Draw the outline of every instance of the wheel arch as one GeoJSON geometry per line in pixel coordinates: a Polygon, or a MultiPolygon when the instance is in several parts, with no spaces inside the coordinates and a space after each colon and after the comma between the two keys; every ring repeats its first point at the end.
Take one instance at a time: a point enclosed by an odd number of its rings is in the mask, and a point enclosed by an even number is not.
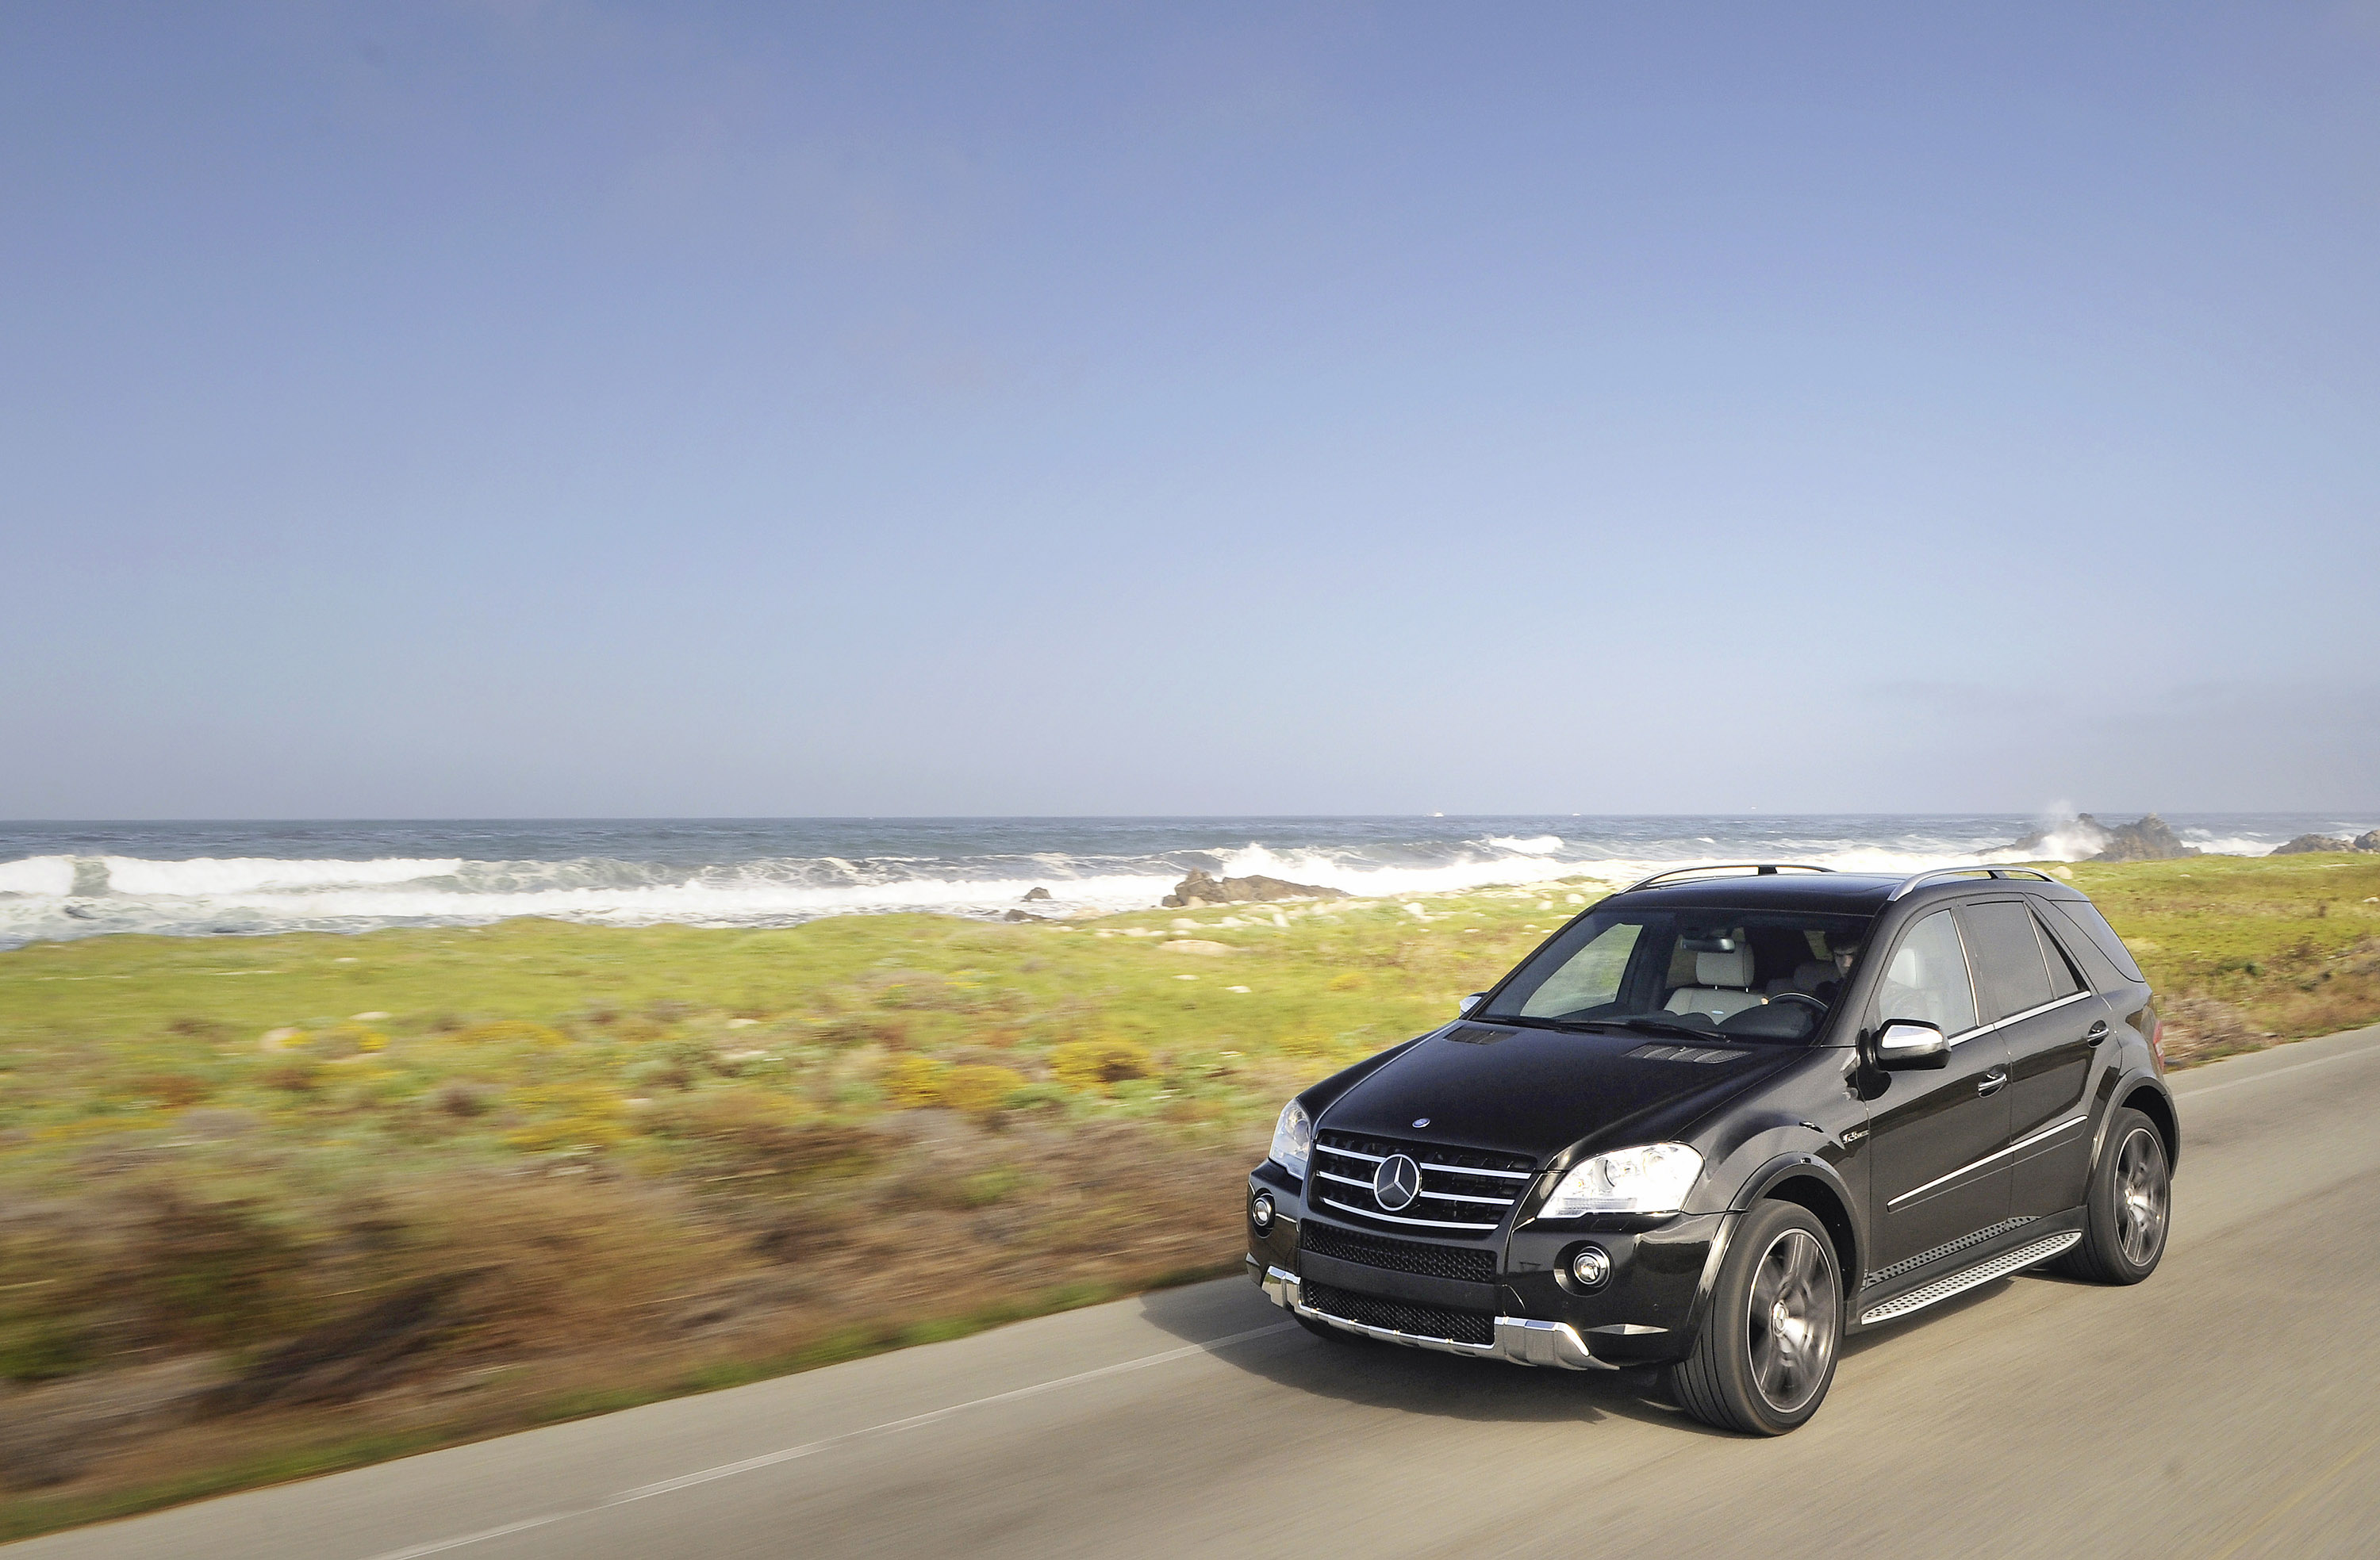
{"type": "Polygon", "coordinates": [[[2167,1154],[2168,1173],[2178,1166],[2180,1147],[2178,1112],[2170,1094],[2161,1082],[2152,1077],[2144,1075],[2126,1083],[2116,1092],[2117,1107],[2130,1107],[2146,1116],[2157,1130],[2167,1154]]]}
{"type": "Polygon", "coordinates": [[[1791,1155],[1772,1161],[1749,1178],[1730,1206],[1738,1214],[1767,1199],[1792,1203],[1806,1208],[1828,1233],[1833,1245],[1846,1296],[1856,1292],[1864,1271],[1864,1233],[1852,1212],[1854,1201],[1832,1166],[1812,1155],[1791,1155]]]}

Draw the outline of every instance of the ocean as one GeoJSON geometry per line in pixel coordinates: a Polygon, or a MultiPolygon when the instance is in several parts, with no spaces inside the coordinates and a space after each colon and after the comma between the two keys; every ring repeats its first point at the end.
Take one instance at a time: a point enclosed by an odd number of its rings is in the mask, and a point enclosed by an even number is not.
{"type": "MultiPolygon", "coordinates": [[[[957,818],[0,823],[0,947],[114,933],[212,936],[474,924],[527,914],[602,925],[786,925],[836,913],[909,911],[996,917],[1038,886],[1052,896],[1036,913],[1063,916],[1151,907],[1191,868],[1223,876],[1263,874],[1371,897],[1588,875],[1609,882],[1689,863],[1775,860],[1869,871],[1909,871],[1991,858],[2039,821],[2016,815],[1968,816],[1714,816],[957,818]]],[[[2212,853],[2256,855],[2301,832],[2359,833],[2380,820],[2311,815],[2173,815],[2167,819],[2186,841],[2212,853]]]]}

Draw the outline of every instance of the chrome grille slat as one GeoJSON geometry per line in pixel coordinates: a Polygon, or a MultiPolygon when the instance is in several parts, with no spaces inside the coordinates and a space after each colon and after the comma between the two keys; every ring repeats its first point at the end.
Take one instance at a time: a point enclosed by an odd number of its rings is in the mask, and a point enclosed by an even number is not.
{"type": "Polygon", "coordinates": [[[1423,1182],[1413,1202],[1395,1211],[1380,1206],[1370,1177],[1348,1175],[1316,1166],[1316,1179],[1347,1190],[1318,1198],[1322,1206],[1356,1218],[1417,1230],[1438,1229],[1464,1240],[1500,1228],[1507,1211],[1517,1203],[1523,1185],[1536,1174],[1527,1157],[1435,1143],[1415,1143],[1327,1130],[1316,1136],[1315,1151],[1350,1168],[1376,1167],[1401,1154],[1410,1157],[1421,1171],[1423,1182]]]}
{"type": "Polygon", "coordinates": [[[1495,1177],[1500,1179],[1526,1180],[1534,1175],[1535,1171],[1516,1171],[1449,1166],[1428,1161],[1419,1161],[1420,1168],[1451,1174],[1495,1177]]]}
{"type": "Polygon", "coordinates": [[[1499,1227],[1500,1223],[1479,1223],[1433,1219],[1420,1219],[1393,1215],[1375,1209],[1361,1208],[1325,1197],[1322,1202],[1328,1206],[1366,1218],[1385,1221],[1405,1226],[1438,1229],[1491,1231],[1499,1227]]]}

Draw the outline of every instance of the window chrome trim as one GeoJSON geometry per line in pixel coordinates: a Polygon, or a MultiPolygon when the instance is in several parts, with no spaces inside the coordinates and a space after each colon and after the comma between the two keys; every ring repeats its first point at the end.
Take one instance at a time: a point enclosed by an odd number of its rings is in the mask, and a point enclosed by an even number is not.
{"type": "Polygon", "coordinates": [[[1487,1224],[1411,1218],[1352,1206],[1326,1197],[1322,1199],[1326,1205],[1359,1216],[1427,1228],[1479,1230],[1491,1231],[1500,1227],[1500,1221],[1487,1224]]]}
{"type": "Polygon", "coordinates": [[[2087,1122],[2088,1115],[2079,1115],[2037,1132],[1888,1201],[1887,1206],[1888,1210],[1922,1194],[2064,1131],[2087,1122]]]}
{"type": "Polygon", "coordinates": [[[2021,1011],[1965,1032],[1947,1043],[1955,1046],[1972,1038],[1977,1037],[2097,995],[2086,989],[2021,1011]]]}

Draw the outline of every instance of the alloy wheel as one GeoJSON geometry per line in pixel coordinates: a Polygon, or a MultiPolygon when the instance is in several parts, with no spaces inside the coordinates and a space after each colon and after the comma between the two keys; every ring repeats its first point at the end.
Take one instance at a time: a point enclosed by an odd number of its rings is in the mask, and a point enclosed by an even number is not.
{"type": "Polygon", "coordinates": [[[2154,1131],[2137,1127],[2127,1136],[2120,1148],[2114,1179],[2118,1243],[2126,1260],[2135,1267],[2145,1267],[2160,1252],[2168,1216],[2169,1189],[2164,1147],[2154,1131]]]}
{"type": "Polygon", "coordinates": [[[1772,1410],[1790,1415],[1806,1404],[1827,1380],[1840,1330],[1840,1300],[1837,1279],[1815,1238],[1803,1229],[1787,1229],[1773,1241],[1760,1260],[1750,1289],[1748,1324],[1750,1359],[1755,1385],[1772,1410]]]}

